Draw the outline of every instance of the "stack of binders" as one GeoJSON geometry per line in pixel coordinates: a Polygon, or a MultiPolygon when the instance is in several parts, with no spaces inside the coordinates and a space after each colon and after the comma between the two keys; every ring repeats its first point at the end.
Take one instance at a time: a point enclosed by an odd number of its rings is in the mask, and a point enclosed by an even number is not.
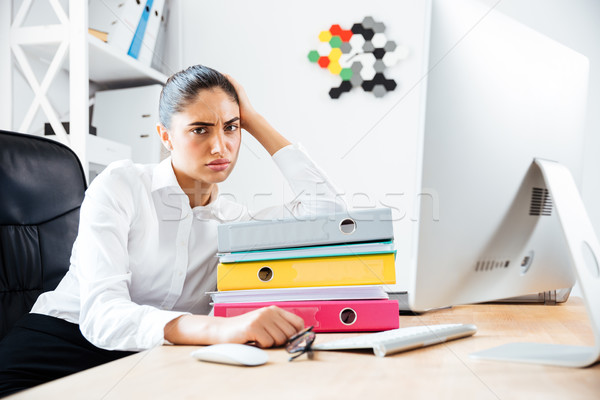
{"type": "Polygon", "coordinates": [[[390,300],[381,285],[395,283],[395,256],[391,210],[386,208],[346,212],[342,214],[326,215],[302,219],[290,219],[281,221],[257,221],[223,224],[218,227],[219,256],[217,292],[212,294],[215,316],[229,317],[239,315],[266,306],[275,305],[302,317],[307,326],[313,325],[316,332],[376,331],[399,328],[399,309],[397,301],[390,300]]]}

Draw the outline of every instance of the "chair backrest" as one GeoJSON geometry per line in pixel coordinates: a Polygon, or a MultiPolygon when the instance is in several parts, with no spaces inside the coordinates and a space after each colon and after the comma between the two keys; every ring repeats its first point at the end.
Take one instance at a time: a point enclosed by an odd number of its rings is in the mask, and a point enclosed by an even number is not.
{"type": "Polygon", "coordinates": [[[80,208],[86,187],[85,175],[78,158],[72,150],[58,142],[41,137],[4,131],[0,131],[0,339],[4,336],[10,327],[23,315],[29,312],[39,294],[54,289],[67,271],[73,243],[77,234],[80,208]]]}

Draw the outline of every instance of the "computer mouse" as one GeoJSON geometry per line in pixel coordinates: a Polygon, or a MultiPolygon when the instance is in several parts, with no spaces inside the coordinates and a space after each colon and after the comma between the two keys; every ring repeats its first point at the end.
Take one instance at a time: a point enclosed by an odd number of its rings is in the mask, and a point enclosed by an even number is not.
{"type": "Polygon", "coordinates": [[[217,344],[204,347],[196,350],[191,353],[192,357],[202,361],[235,365],[252,366],[256,366],[264,364],[268,361],[268,356],[267,352],[259,348],[253,346],[241,344],[225,343],[227,344],[217,344]]]}

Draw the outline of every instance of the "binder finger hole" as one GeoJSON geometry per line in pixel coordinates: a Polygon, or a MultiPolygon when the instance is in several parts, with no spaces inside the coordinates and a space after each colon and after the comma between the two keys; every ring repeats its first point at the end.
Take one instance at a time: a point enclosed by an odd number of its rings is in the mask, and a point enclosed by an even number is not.
{"type": "Polygon", "coordinates": [[[258,277],[260,281],[265,282],[269,282],[273,277],[273,272],[271,268],[267,267],[262,267],[258,272],[258,277]]]}
{"type": "Polygon", "coordinates": [[[354,220],[350,218],[346,218],[340,222],[339,228],[342,233],[347,234],[352,234],[356,229],[356,224],[354,220]]]}
{"type": "Polygon", "coordinates": [[[349,326],[354,324],[356,322],[357,316],[355,311],[351,308],[346,308],[341,311],[339,316],[342,323],[349,326]]]}

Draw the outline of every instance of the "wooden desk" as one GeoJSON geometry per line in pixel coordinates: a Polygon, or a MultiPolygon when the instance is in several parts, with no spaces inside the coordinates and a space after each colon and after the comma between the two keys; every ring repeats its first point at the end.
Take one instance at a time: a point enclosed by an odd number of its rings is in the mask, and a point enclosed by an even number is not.
{"type": "MultiPolygon", "coordinates": [[[[600,364],[586,369],[577,369],[475,360],[467,356],[472,352],[514,341],[534,341],[554,343],[591,345],[593,337],[581,299],[572,297],[568,303],[558,306],[489,304],[456,307],[419,316],[400,317],[401,327],[429,323],[475,323],[480,330],[473,337],[382,358],[375,357],[371,352],[316,352],[314,361],[303,356],[290,364],[286,351],[281,349],[268,350],[270,359],[267,365],[250,368],[198,362],[188,355],[196,346],[162,346],[19,393],[10,399],[183,399],[207,398],[218,400],[226,398],[295,399],[380,399],[385,397],[393,399],[598,399],[600,395],[600,364]]],[[[317,342],[338,338],[340,334],[318,334],[317,342]]]]}

